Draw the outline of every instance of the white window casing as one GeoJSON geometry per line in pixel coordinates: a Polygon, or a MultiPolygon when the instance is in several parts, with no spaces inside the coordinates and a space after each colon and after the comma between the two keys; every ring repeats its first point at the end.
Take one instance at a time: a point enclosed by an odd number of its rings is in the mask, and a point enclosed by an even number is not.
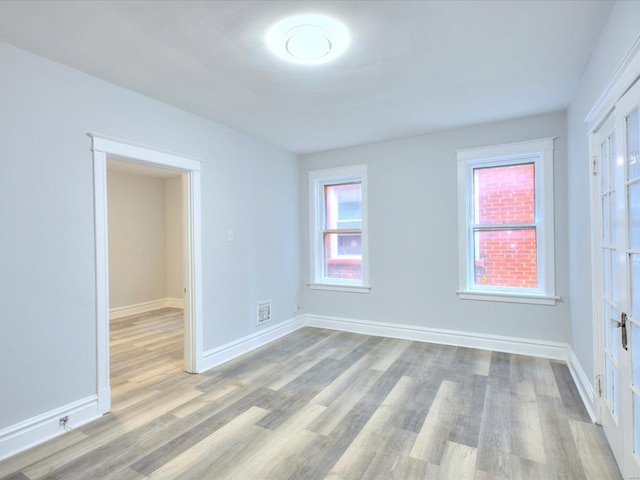
{"type": "MultiPolygon", "coordinates": [[[[368,207],[367,198],[368,188],[366,164],[308,171],[309,185],[309,197],[310,279],[308,286],[313,289],[331,290],[347,292],[368,293],[370,289],[369,278],[368,245],[368,207]],[[325,268],[324,236],[332,234],[351,234],[360,235],[361,249],[361,278],[334,278],[326,275],[325,268]],[[361,216],[359,228],[343,228],[339,226],[328,228],[326,224],[327,206],[325,199],[325,187],[342,185],[359,182],[361,194],[361,216]]],[[[330,245],[332,257],[337,253],[337,246],[335,242],[330,245]]]]}
{"type": "MultiPolygon", "coordinates": [[[[553,176],[553,163],[554,137],[522,142],[461,150],[457,150],[458,170],[458,223],[459,245],[459,288],[456,292],[460,299],[548,305],[555,305],[558,298],[555,293],[554,215],[553,176]],[[537,287],[533,288],[478,285],[475,280],[474,232],[479,230],[480,226],[474,224],[474,210],[475,206],[473,186],[474,170],[478,168],[509,166],[534,163],[534,212],[534,222],[530,224],[514,224],[513,228],[525,228],[535,230],[536,241],[537,287]]],[[[507,228],[512,226],[506,223],[495,225],[499,228],[507,228]]]]}

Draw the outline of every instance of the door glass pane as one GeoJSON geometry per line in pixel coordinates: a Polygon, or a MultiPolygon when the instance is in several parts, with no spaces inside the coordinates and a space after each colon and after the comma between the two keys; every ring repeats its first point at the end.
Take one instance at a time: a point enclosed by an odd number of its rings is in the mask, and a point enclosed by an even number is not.
{"type": "Polygon", "coordinates": [[[611,258],[610,249],[603,249],[603,282],[604,298],[611,298],[611,270],[610,268],[611,258]]]}
{"type": "Polygon", "coordinates": [[[631,316],[635,318],[640,318],[640,254],[630,254],[631,263],[631,283],[630,287],[631,299],[631,316]]]}
{"type": "Polygon", "coordinates": [[[604,307],[604,321],[605,345],[605,349],[610,352],[611,350],[612,341],[611,338],[612,338],[610,322],[611,314],[611,308],[609,303],[605,300],[604,307]]]}
{"type": "MultiPolygon", "coordinates": [[[[612,381],[612,411],[615,416],[617,416],[619,411],[618,404],[618,391],[619,393],[618,386],[618,371],[616,366],[612,364],[611,383],[612,381]]],[[[614,342],[615,345],[618,342],[614,342]]]]}
{"type": "Polygon", "coordinates": [[[634,452],[637,456],[640,451],[640,398],[633,392],[633,415],[634,419],[633,423],[634,427],[634,433],[633,435],[634,439],[634,452]]]}
{"type": "Polygon", "coordinates": [[[602,198],[602,223],[603,243],[608,246],[611,242],[610,233],[611,229],[610,214],[609,195],[605,194],[602,198]]]}
{"type": "Polygon", "coordinates": [[[615,187],[616,169],[616,164],[617,160],[616,158],[616,154],[615,133],[609,137],[609,189],[614,191],[615,187]]]}
{"type": "Polygon", "coordinates": [[[615,202],[616,201],[615,196],[615,191],[610,194],[610,216],[609,214],[611,244],[615,246],[616,240],[616,228],[617,226],[615,210],[616,205],[615,202]]]}
{"type": "Polygon", "coordinates": [[[617,254],[616,250],[609,250],[610,254],[611,276],[611,289],[612,287],[611,295],[611,299],[615,305],[620,299],[620,293],[618,289],[618,269],[617,254]]]}
{"type": "Polygon", "coordinates": [[[611,242],[610,233],[611,230],[609,197],[606,193],[602,198],[602,223],[603,243],[608,246],[611,242]]]}
{"type": "Polygon", "coordinates": [[[633,322],[629,322],[631,327],[631,338],[632,366],[632,377],[633,385],[640,388],[640,327],[633,322]]]}
{"type": "Polygon", "coordinates": [[[639,157],[640,151],[638,123],[638,111],[636,110],[626,118],[626,124],[627,132],[626,130],[627,146],[627,162],[628,180],[632,180],[640,176],[640,159],[639,157]]]}
{"type": "Polygon", "coordinates": [[[601,178],[602,176],[602,191],[603,193],[608,191],[610,186],[609,179],[609,169],[610,163],[608,153],[608,140],[601,145],[601,153],[602,173],[601,178]]]}
{"type": "Polygon", "coordinates": [[[621,337],[620,329],[617,328],[617,322],[618,318],[617,311],[614,307],[612,310],[612,315],[608,322],[610,331],[611,347],[610,349],[612,358],[617,362],[620,345],[620,341],[621,337]]]}
{"type": "Polygon", "coordinates": [[[611,388],[610,375],[611,363],[610,359],[608,355],[605,355],[605,382],[604,389],[605,397],[610,404],[611,398],[611,388]]]}
{"type": "Polygon", "coordinates": [[[640,248],[640,183],[637,183],[629,186],[628,192],[629,212],[629,247],[633,249],[636,248],[640,248]]]}

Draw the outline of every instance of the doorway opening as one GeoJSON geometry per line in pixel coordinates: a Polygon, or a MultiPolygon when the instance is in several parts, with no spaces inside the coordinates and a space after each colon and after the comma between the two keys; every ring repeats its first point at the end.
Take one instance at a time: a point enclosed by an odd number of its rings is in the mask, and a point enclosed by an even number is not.
{"type": "Polygon", "coordinates": [[[102,414],[111,411],[109,323],[109,265],[108,242],[107,179],[107,159],[116,159],[127,163],[134,169],[136,165],[141,166],[169,169],[182,177],[182,234],[184,315],[183,320],[184,336],[184,371],[191,373],[201,372],[202,346],[202,299],[201,248],[200,161],[187,157],[94,134],[89,134],[92,140],[94,183],[96,286],[97,378],[98,411],[102,414]]]}
{"type": "Polygon", "coordinates": [[[113,412],[158,393],[157,386],[184,376],[184,328],[183,324],[184,286],[183,278],[184,264],[182,244],[183,233],[182,210],[182,174],[172,169],[152,167],[131,162],[107,155],[107,173],[109,276],[110,379],[113,412]]]}

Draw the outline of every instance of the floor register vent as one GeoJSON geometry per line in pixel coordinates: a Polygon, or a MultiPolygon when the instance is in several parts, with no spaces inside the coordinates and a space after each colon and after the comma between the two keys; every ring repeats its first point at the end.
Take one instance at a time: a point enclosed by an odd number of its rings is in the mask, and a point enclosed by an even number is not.
{"type": "Polygon", "coordinates": [[[268,321],[271,319],[271,300],[267,300],[263,301],[259,301],[257,304],[257,324],[259,325],[268,321]]]}

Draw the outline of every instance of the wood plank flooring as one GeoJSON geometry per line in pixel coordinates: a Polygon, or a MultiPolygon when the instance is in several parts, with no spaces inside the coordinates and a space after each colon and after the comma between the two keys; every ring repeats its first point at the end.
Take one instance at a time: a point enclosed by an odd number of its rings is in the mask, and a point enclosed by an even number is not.
{"type": "Polygon", "coordinates": [[[169,309],[111,322],[112,414],[0,463],[0,480],[48,479],[181,480],[227,479],[242,480],[291,479],[474,479],[621,479],[601,428],[591,423],[565,364],[539,358],[306,328],[199,376],[182,373],[182,312],[169,309]]]}

